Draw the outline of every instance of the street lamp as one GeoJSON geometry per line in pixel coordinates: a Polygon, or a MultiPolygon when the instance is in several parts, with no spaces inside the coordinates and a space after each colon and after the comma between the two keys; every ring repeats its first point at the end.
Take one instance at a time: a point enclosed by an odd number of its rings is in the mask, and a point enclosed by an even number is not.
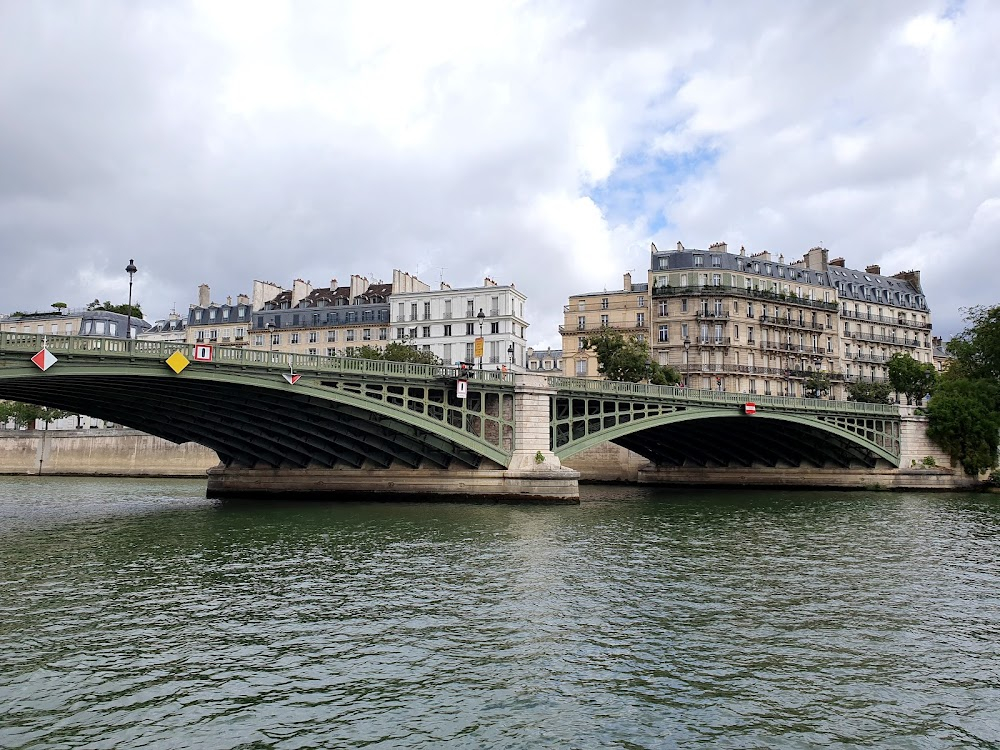
{"type": "Polygon", "coordinates": [[[690,368],[689,357],[689,353],[691,342],[689,338],[685,338],[683,343],[685,356],[685,387],[690,387],[689,378],[690,368]]]}
{"type": "Polygon", "coordinates": [[[515,359],[515,353],[513,341],[508,348],[507,352],[509,356],[511,365],[513,366],[515,359]]]}
{"type": "Polygon", "coordinates": [[[127,322],[125,336],[127,340],[131,338],[130,330],[131,324],[131,306],[133,279],[134,274],[136,273],[138,269],[134,264],[134,260],[130,259],[129,263],[125,270],[129,276],[129,289],[127,315],[127,322]]]}
{"type": "Polygon", "coordinates": [[[480,350],[479,367],[480,372],[482,372],[483,366],[483,351],[485,348],[485,342],[483,338],[483,328],[485,317],[484,311],[481,307],[477,315],[479,323],[479,336],[481,343],[482,349],[480,350]]]}
{"type": "Polygon", "coordinates": [[[273,331],[275,328],[275,324],[272,322],[268,322],[265,327],[267,331],[268,338],[269,344],[269,361],[273,361],[273,331]]]}

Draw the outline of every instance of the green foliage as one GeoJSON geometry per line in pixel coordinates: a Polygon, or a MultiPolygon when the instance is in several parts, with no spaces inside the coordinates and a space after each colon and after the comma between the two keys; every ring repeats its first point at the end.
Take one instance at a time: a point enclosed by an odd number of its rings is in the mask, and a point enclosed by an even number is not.
{"type": "Polygon", "coordinates": [[[919,363],[907,353],[898,352],[893,354],[888,363],[888,372],[890,383],[897,394],[906,394],[908,404],[918,402],[927,394],[933,392],[938,379],[938,375],[932,363],[919,363]]]}
{"type": "Polygon", "coordinates": [[[831,386],[831,378],[829,373],[821,371],[813,371],[807,378],[804,384],[804,392],[806,398],[821,398],[825,397],[829,394],[831,386]]]}
{"type": "Polygon", "coordinates": [[[992,380],[978,379],[947,378],[942,380],[927,408],[929,420],[927,435],[960,463],[968,474],[975,475],[997,466],[997,451],[1000,440],[1000,384],[992,380]]]}
{"type": "Polygon", "coordinates": [[[68,307],[67,303],[63,302],[54,302],[51,306],[61,313],[64,310],[68,307]]]}
{"type": "Polygon", "coordinates": [[[937,466],[936,460],[933,456],[927,455],[922,460],[922,465],[928,468],[933,468],[937,466]]]}
{"type": "Polygon", "coordinates": [[[889,384],[864,381],[860,381],[849,384],[847,388],[848,396],[848,400],[860,402],[875,403],[890,403],[890,397],[892,392],[892,388],[889,384]]]}
{"type": "Polygon", "coordinates": [[[114,305],[109,300],[102,303],[96,299],[88,304],[86,309],[89,311],[104,311],[118,313],[124,315],[130,315],[134,318],[142,319],[143,315],[139,304],[135,303],[130,306],[127,304],[114,305]]]}
{"type": "Polygon", "coordinates": [[[545,459],[544,455],[540,451],[536,451],[536,454],[534,458],[536,464],[544,463],[545,459]]]}
{"type": "Polygon", "coordinates": [[[375,346],[365,345],[355,350],[352,356],[359,358],[433,365],[440,364],[440,361],[432,352],[418,349],[414,346],[408,344],[404,342],[391,342],[383,349],[375,346]]]}
{"type": "Polygon", "coordinates": [[[34,427],[35,421],[40,420],[47,424],[53,421],[70,415],[70,412],[32,404],[9,401],[0,401],[0,424],[5,424],[12,419],[16,429],[34,427]]]}
{"type": "Polygon", "coordinates": [[[673,368],[663,367],[651,361],[648,344],[637,336],[633,335],[625,336],[619,331],[606,327],[598,333],[583,340],[583,346],[596,352],[598,360],[598,372],[611,381],[638,382],[644,380],[661,385],[675,384],[680,382],[680,376],[673,368]]]}
{"type": "Polygon", "coordinates": [[[947,350],[954,357],[948,372],[950,376],[971,379],[987,379],[1000,380],[1000,304],[991,307],[975,306],[964,310],[967,328],[947,343],[947,350]]]}

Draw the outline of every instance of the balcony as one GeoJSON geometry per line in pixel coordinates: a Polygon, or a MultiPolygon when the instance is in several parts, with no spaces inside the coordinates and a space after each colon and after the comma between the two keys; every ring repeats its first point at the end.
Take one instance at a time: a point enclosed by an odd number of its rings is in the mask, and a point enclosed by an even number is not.
{"type": "Polygon", "coordinates": [[[762,315],[759,318],[760,324],[765,325],[800,328],[817,331],[821,331],[832,330],[832,325],[829,330],[824,324],[801,320],[786,316],[762,315]]]}
{"type": "Polygon", "coordinates": [[[731,286],[693,286],[679,287],[661,286],[653,288],[652,294],[653,298],[664,297],[737,296],[742,298],[771,300],[790,305],[796,305],[829,311],[839,311],[839,305],[834,302],[826,302],[758,289],[748,289],[731,286]]]}
{"type": "Polygon", "coordinates": [[[605,324],[597,323],[588,323],[584,326],[576,325],[565,325],[559,326],[559,334],[566,335],[580,334],[588,332],[595,332],[605,328],[627,332],[646,332],[650,329],[648,323],[616,322],[609,322],[605,324]]]}
{"type": "Polygon", "coordinates": [[[727,347],[731,345],[731,341],[730,337],[716,337],[698,337],[693,343],[699,346],[723,346],[727,347]]]}
{"type": "Polygon", "coordinates": [[[850,337],[855,339],[902,346],[921,346],[920,340],[916,338],[910,339],[903,337],[893,336],[889,336],[860,332],[851,332],[850,337]]]}
{"type": "Polygon", "coordinates": [[[709,320],[730,319],[730,313],[721,311],[716,312],[705,310],[701,310],[696,313],[696,319],[703,320],[709,320]]]}

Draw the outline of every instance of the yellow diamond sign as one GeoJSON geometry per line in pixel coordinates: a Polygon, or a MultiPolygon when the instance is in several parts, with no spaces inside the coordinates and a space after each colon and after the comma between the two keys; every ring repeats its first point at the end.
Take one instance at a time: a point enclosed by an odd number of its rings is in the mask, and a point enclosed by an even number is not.
{"type": "Polygon", "coordinates": [[[166,359],[166,363],[174,372],[178,374],[188,366],[191,362],[179,351],[175,351],[171,356],[166,359]]]}

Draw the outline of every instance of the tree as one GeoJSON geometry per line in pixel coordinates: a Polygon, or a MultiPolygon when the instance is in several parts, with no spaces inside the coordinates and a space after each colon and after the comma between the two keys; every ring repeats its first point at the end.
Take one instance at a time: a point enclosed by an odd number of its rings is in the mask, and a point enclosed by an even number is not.
{"type": "Polygon", "coordinates": [[[950,453],[953,459],[959,461],[968,475],[975,475],[997,466],[997,451],[1000,440],[1000,385],[995,380],[979,379],[943,378],[927,407],[929,421],[927,433],[930,438],[950,453]]]}
{"type": "Polygon", "coordinates": [[[831,386],[831,379],[829,373],[822,371],[813,371],[808,376],[804,384],[804,392],[806,398],[821,398],[825,397],[829,394],[831,386]]]}
{"type": "Polygon", "coordinates": [[[651,361],[647,342],[634,335],[625,336],[620,332],[605,326],[599,333],[584,339],[582,347],[592,349],[596,352],[598,360],[598,372],[610,380],[633,382],[648,380],[655,384],[668,384],[680,382],[680,375],[672,368],[663,367],[651,361]]]}
{"type": "Polygon", "coordinates": [[[32,428],[37,420],[43,421],[46,425],[53,421],[70,415],[70,412],[21,402],[3,401],[0,405],[0,424],[6,424],[9,420],[13,420],[15,429],[32,428]]]}
{"type": "Polygon", "coordinates": [[[971,379],[987,379],[1000,380],[1000,304],[991,307],[977,306],[963,309],[967,327],[947,344],[947,349],[953,358],[949,371],[949,375],[971,379]]]}
{"type": "Polygon", "coordinates": [[[144,318],[139,303],[133,303],[131,306],[127,304],[114,305],[109,300],[102,303],[96,299],[87,305],[87,311],[104,311],[118,313],[124,315],[129,315],[134,318],[140,319],[144,318]]]}
{"type": "Polygon", "coordinates": [[[888,363],[888,373],[890,382],[897,394],[905,394],[907,398],[907,403],[912,404],[916,401],[920,401],[925,395],[933,392],[938,376],[933,364],[918,362],[906,353],[897,352],[893,354],[888,363]]]}
{"type": "Polygon", "coordinates": [[[890,403],[890,396],[892,392],[891,386],[886,383],[882,383],[863,381],[858,381],[848,385],[847,389],[848,393],[848,400],[860,402],[875,403],[890,403]]]}
{"type": "Polygon", "coordinates": [[[67,303],[63,302],[55,302],[50,306],[56,309],[61,315],[68,306],[67,303]]]}
{"type": "Polygon", "coordinates": [[[353,357],[358,358],[432,365],[440,364],[440,360],[429,350],[421,350],[402,341],[395,341],[389,343],[384,349],[367,344],[355,350],[353,357]]]}

